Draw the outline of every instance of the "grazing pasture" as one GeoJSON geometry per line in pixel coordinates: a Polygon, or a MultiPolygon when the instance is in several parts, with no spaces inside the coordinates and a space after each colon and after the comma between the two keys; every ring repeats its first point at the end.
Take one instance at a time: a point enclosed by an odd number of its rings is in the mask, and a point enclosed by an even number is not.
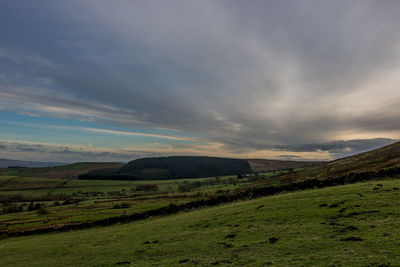
{"type": "Polygon", "coordinates": [[[180,204],[232,191],[248,183],[252,178],[239,179],[235,176],[230,176],[173,180],[162,180],[147,181],[136,180],[132,181],[104,180],[53,179],[47,178],[10,176],[0,176],[0,233],[7,233],[11,234],[40,228],[57,227],[70,224],[80,224],[86,222],[91,222],[113,217],[143,212],[174,204],[180,204]]]}
{"type": "Polygon", "coordinates": [[[400,202],[400,180],[392,179],[286,193],[187,212],[161,217],[156,217],[121,225],[58,233],[12,238],[0,241],[0,258],[3,265],[8,266],[148,266],[191,266],[196,265],[275,266],[396,266],[400,261],[400,216],[398,209],[400,202]]]}

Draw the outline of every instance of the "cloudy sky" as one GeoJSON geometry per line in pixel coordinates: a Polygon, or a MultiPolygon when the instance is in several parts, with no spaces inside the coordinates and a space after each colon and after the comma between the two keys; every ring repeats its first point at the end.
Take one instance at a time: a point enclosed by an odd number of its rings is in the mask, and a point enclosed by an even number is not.
{"type": "Polygon", "coordinates": [[[400,0],[345,0],[261,1],[217,0],[187,1],[183,0],[137,1],[76,0],[62,1],[25,1],[3,0],[0,4],[0,158],[62,162],[85,161],[124,161],[145,156],[172,155],[202,155],[239,157],[313,159],[332,159],[375,148],[396,141],[400,135],[400,0]]]}

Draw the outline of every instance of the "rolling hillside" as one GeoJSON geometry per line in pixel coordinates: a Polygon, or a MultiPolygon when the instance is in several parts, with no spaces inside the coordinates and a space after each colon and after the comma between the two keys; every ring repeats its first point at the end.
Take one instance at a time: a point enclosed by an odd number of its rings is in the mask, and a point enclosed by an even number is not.
{"type": "Polygon", "coordinates": [[[213,176],[219,176],[229,174],[237,174],[255,172],[266,172],[299,168],[319,166],[323,162],[311,161],[293,161],[279,160],[257,159],[228,159],[208,157],[181,157],[156,158],[147,158],[135,160],[125,165],[122,163],[110,163],[94,162],[76,163],[64,165],[47,163],[18,161],[14,160],[0,160],[0,175],[4,175],[24,177],[34,177],[64,179],[76,179],[81,175],[84,179],[102,179],[117,178],[121,180],[143,178],[161,179],[165,176],[169,179],[178,177],[191,178],[213,176]],[[153,162],[158,159],[170,159],[171,162],[163,164],[166,166],[156,166],[158,164],[153,162]],[[207,162],[202,162],[200,165],[192,160],[197,158],[208,160],[207,162]],[[143,162],[157,167],[144,167],[143,162]],[[186,158],[187,162],[179,162],[186,158]],[[86,178],[84,174],[89,174],[86,178]],[[6,166],[13,166],[8,168],[6,166]]]}
{"type": "Polygon", "coordinates": [[[246,159],[249,163],[253,171],[258,172],[268,172],[272,171],[288,169],[292,169],[306,167],[313,167],[321,165],[324,162],[316,161],[303,161],[283,160],[279,160],[259,159],[246,159]]]}
{"type": "Polygon", "coordinates": [[[113,163],[91,162],[84,163],[75,163],[61,166],[49,167],[27,168],[6,168],[0,169],[0,175],[8,176],[31,177],[51,178],[62,179],[76,179],[81,174],[86,173],[90,171],[102,169],[114,169],[118,170],[120,168],[125,164],[121,163],[113,163]]]}
{"type": "Polygon", "coordinates": [[[369,182],[282,194],[208,208],[161,217],[155,217],[126,224],[60,233],[37,235],[0,240],[0,265],[9,266],[214,266],[392,266],[397,266],[400,261],[399,249],[400,243],[400,219],[398,208],[400,201],[400,180],[388,180],[376,182],[369,182]]]}
{"type": "Polygon", "coordinates": [[[0,168],[6,168],[10,166],[30,167],[45,167],[56,166],[65,165],[64,163],[44,162],[23,161],[19,160],[3,159],[0,159],[0,168]]]}
{"type": "Polygon", "coordinates": [[[258,186],[262,186],[268,184],[287,184],[298,181],[303,181],[309,179],[318,179],[323,180],[329,178],[340,177],[345,176],[351,173],[376,172],[383,169],[387,169],[395,167],[400,167],[400,141],[386,146],[352,156],[339,159],[321,164],[315,167],[307,168],[304,170],[266,179],[258,183],[258,186]]]}
{"type": "MultiPolygon", "coordinates": [[[[126,188],[134,186],[117,181],[101,181],[108,183],[100,185],[98,181],[67,180],[58,182],[63,186],[55,188],[64,194],[71,191],[79,202],[71,201],[54,205],[56,198],[45,203],[48,213],[42,214],[36,211],[3,214],[4,229],[11,230],[3,233],[4,240],[0,240],[0,265],[11,266],[85,266],[89,265],[122,266],[194,266],[226,265],[241,266],[393,266],[400,261],[398,251],[400,243],[399,225],[400,183],[400,142],[358,155],[329,162],[286,175],[262,178],[250,186],[240,187],[232,191],[217,190],[210,194],[205,192],[157,195],[143,194],[135,198],[136,190],[127,193],[126,188]],[[79,183],[97,185],[93,192],[77,187],[79,183]],[[17,230],[28,225],[29,229],[18,237],[17,230]],[[40,223],[55,222],[54,226],[40,228],[40,223]],[[114,186],[121,186],[121,191],[109,187],[115,182],[114,186]],[[106,186],[109,191],[105,195],[100,188],[106,186]],[[354,180],[340,179],[347,175],[354,180]],[[45,234],[58,231],[67,231],[62,233],[45,234]],[[349,173],[362,173],[355,176],[349,173]],[[343,185],[334,181],[341,181],[343,185]]],[[[65,166],[68,170],[77,172],[96,167],[105,167],[92,163],[82,163],[65,166]]],[[[5,184],[9,186],[10,181],[23,183],[25,178],[4,176],[5,184]]],[[[28,197],[29,191],[23,190],[20,197],[28,197]]],[[[62,167],[56,167],[61,178],[62,167]]],[[[53,181],[57,180],[43,179],[37,182],[53,181]]],[[[20,169],[5,169],[10,172],[20,169]]],[[[56,192],[46,193],[50,197],[56,192]]]]}

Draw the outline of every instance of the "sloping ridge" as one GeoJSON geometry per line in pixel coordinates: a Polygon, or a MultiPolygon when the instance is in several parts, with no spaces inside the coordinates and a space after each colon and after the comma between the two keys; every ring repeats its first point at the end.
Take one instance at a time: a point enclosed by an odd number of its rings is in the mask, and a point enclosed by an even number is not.
{"type": "Polygon", "coordinates": [[[350,172],[375,171],[382,169],[400,166],[400,141],[392,144],[376,149],[362,153],[352,156],[328,162],[322,165],[321,167],[328,168],[333,175],[336,172],[343,174],[350,172]]]}
{"type": "Polygon", "coordinates": [[[41,162],[27,161],[8,159],[0,159],[0,168],[6,168],[10,166],[30,167],[47,167],[56,166],[65,165],[64,163],[50,162],[41,162]]]}
{"type": "Polygon", "coordinates": [[[303,181],[311,178],[323,180],[328,178],[345,176],[351,173],[374,172],[384,169],[388,169],[396,167],[400,167],[400,141],[392,144],[379,148],[352,156],[347,157],[327,162],[316,167],[308,168],[303,171],[292,173],[285,175],[270,178],[260,182],[263,184],[286,184],[299,181],[303,181]]]}
{"type": "Polygon", "coordinates": [[[0,169],[0,174],[5,175],[17,176],[24,177],[39,177],[43,178],[66,179],[77,179],[79,175],[86,173],[90,171],[102,169],[115,169],[115,172],[124,165],[123,163],[105,162],[80,162],[66,165],[51,167],[24,168],[12,168],[0,169]]]}
{"type": "Polygon", "coordinates": [[[249,163],[253,171],[258,172],[268,172],[276,170],[292,169],[306,167],[313,167],[321,165],[324,162],[320,161],[303,161],[285,160],[281,160],[259,159],[246,159],[249,163]]]}

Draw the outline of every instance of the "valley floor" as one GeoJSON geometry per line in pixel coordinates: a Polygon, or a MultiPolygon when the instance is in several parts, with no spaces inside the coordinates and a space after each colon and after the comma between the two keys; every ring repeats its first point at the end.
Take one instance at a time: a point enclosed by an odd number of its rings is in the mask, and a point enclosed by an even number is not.
{"type": "Polygon", "coordinates": [[[359,183],[348,185],[286,193],[253,200],[239,202],[161,217],[157,217],[121,225],[84,230],[5,239],[0,241],[0,266],[194,266],[225,265],[258,266],[400,266],[400,179],[359,183]]]}

